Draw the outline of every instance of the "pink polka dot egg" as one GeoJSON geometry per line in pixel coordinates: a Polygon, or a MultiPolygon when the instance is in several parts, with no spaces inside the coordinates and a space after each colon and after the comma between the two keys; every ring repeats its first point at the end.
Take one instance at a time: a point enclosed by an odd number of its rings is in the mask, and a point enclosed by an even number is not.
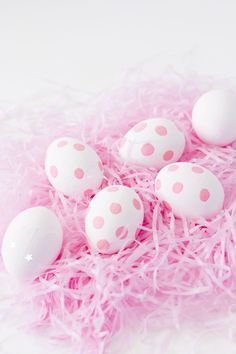
{"type": "Polygon", "coordinates": [[[184,151],[185,145],[185,137],[184,135],[171,120],[164,118],[151,118],[140,122],[130,129],[120,141],[119,148],[120,155],[123,160],[129,163],[134,163],[141,166],[147,167],[151,167],[159,169],[170,163],[178,161],[184,151]]]}
{"type": "Polygon", "coordinates": [[[69,137],[61,137],[61,138],[54,140],[49,146],[46,153],[45,166],[46,174],[50,182],[55,189],[61,192],[65,195],[75,198],[80,198],[83,194],[90,193],[97,190],[101,184],[103,177],[103,168],[102,163],[96,152],[88,145],[76,139],[69,137]]]}
{"type": "Polygon", "coordinates": [[[211,217],[218,213],[222,209],[224,200],[224,190],[218,178],[209,170],[197,164],[186,162],[176,162],[178,163],[171,164],[161,169],[157,175],[155,182],[155,191],[157,196],[163,203],[166,208],[172,210],[175,216],[180,217],[192,218],[203,217],[211,217]]]}
{"type": "Polygon", "coordinates": [[[98,192],[91,201],[87,213],[85,220],[85,228],[89,245],[100,253],[109,254],[116,252],[120,249],[125,247],[132,242],[135,238],[143,221],[144,213],[143,203],[137,193],[131,188],[121,185],[114,185],[105,188],[98,192]]]}

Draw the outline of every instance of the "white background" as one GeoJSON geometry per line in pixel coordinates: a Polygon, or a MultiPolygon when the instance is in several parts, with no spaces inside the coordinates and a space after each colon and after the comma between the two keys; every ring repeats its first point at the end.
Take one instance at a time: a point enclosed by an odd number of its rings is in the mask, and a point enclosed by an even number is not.
{"type": "MultiPolygon", "coordinates": [[[[59,88],[68,87],[93,92],[107,87],[127,69],[145,62],[150,62],[151,71],[161,71],[167,64],[171,64],[182,70],[195,70],[217,76],[236,76],[236,0],[155,0],[118,0],[114,1],[88,0],[0,0],[0,108],[4,109],[28,100],[39,92],[46,92],[59,88]]],[[[205,336],[196,342],[195,333],[187,330],[173,332],[171,349],[167,352],[160,349],[160,339],[163,334],[150,333],[151,350],[135,336],[130,338],[131,348],[127,349],[127,353],[201,354],[220,353],[231,354],[236,353],[236,346],[222,336],[205,336]]],[[[54,348],[43,339],[25,334],[9,334],[5,324],[0,324],[0,353],[17,354],[69,353],[69,348],[54,348]]]]}
{"type": "Polygon", "coordinates": [[[200,0],[196,1],[186,0],[116,0],[39,0],[0,0],[0,102],[17,102],[47,87],[54,87],[58,85],[87,90],[94,90],[99,89],[109,84],[115,76],[119,76],[122,70],[143,62],[147,59],[160,58],[156,68],[162,63],[174,63],[173,54],[179,58],[179,62],[184,62],[189,67],[209,73],[223,74],[227,73],[236,74],[235,55],[235,44],[236,26],[235,22],[236,5],[234,0],[200,0]]]}

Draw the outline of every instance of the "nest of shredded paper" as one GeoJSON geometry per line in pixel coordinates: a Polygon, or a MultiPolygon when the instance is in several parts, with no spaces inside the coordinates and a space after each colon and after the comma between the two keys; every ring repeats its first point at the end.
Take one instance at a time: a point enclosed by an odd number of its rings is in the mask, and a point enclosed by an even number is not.
{"type": "Polygon", "coordinates": [[[0,168],[1,215],[0,232],[2,238],[9,221],[20,211],[28,207],[39,205],[47,206],[57,214],[64,228],[64,242],[60,256],[50,268],[31,284],[9,287],[9,280],[1,265],[1,287],[7,288],[1,301],[5,303],[2,317],[19,312],[19,307],[24,306],[24,313],[14,320],[14,326],[47,327],[53,330],[53,337],[57,340],[71,339],[78,342],[78,353],[103,353],[113,335],[133,321],[144,330],[151,322],[163,326],[179,326],[184,319],[206,322],[216,313],[222,310],[228,316],[235,313],[236,289],[236,145],[224,147],[212,147],[200,141],[193,132],[191,124],[191,113],[194,102],[201,94],[209,89],[225,85],[204,77],[182,77],[176,74],[167,74],[159,78],[138,81],[131,84],[127,83],[92,98],[80,100],[72,92],[61,97],[52,104],[38,99],[22,107],[1,113],[0,168]],[[47,146],[55,138],[61,136],[77,137],[95,148],[104,165],[105,173],[103,187],[109,184],[123,184],[134,188],[143,200],[145,211],[144,225],[135,242],[128,248],[116,254],[103,256],[89,249],[84,229],[84,217],[90,200],[89,196],[77,202],[54,190],[47,180],[44,169],[44,157],[47,146]],[[226,196],[224,209],[213,219],[183,220],[175,219],[171,212],[164,209],[154,194],[154,181],[157,170],[124,165],[118,154],[118,143],[126,131],[140,120],[159,116],[172,119],[185,133],[187,145],[181,160],[196,162],[206,167],[218,176],[224,187],[226,196]]]}

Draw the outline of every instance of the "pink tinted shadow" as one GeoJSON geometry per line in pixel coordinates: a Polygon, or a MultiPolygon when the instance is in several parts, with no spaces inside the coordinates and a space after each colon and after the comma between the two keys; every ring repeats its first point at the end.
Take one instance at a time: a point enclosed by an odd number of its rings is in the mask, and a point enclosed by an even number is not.
{"type": "Polygon", "coordinates": [[[138,201],[135,197],[133,200],[133,204],[136,209],[139,210],[141,209],[141,203],[139,201],[139,199],[138,201]]]}
{"type": "Polygon", "coordinates": [[[115,192],[119,190],[120,189],[116,186],[112,186],[106,189],[108,190],[106,191],[111,192],[115,192]]]}
{"type": "Polygon", "coordinates": [[[176,171],[178,169],[178,165],[172,165],[168,167],[168,170],[171,171],[176,171]]]}
{"type": "Polygon", "coordinates": [[[118,143],[118,147],[121,148],[126,144],[127,140],[127,139],[128,138],[124,137],[120,139],[118,143]]]}
{"type": "Polygon", "coordinates": [[[160,179],[156,179],[155,185],[155,189],[158,190],[161,188],[161,180],[160,179]]]}
{"type": "Polygon", "coordinates": [[[128,233],[128,229],[124,226],[121,226],[117,228],[116,233],[116,237],[120,239],[121,240],[125,239],[127,237],[128,233]]]}
{"type": "Polygon", "coordinates": [[[59,141],[57,145],[58,147],[62,147],[68,144],[69,143],[65,140],[60,140],[62,141],[59,141]]]}
{"type": "Polygon", "coordinates": [[[99,160],[98,162],[98,166],[101,171],[103,171],[103,165],[101,161],[99,160]]]}
{"type": "Polygon", "coordinates": [[[58,175],[58,170],[56,166],[51,166],[50,169],[50,173],[53,178],[56,178],[58,175]]]}
{"type": "Polygon", "coordinates": [[[171,206],[170,205],[167,201],[163,201],[163,203],[164,207],[168,210],[172,210],[171,206]]]}
{"type": "Polygon", "coordinates": [[[144,130],[146,128],[147,124],[146,122],[141,122],[139,123],[133,127],[133,130],[136,132],[140,132],[144,130]]]}

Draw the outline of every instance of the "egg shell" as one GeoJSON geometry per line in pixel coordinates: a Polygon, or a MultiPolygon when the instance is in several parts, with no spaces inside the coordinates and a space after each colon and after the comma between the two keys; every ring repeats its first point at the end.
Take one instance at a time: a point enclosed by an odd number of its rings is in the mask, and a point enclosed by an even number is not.
{"type": "Polygon", "coordinates": [[[212,217],[222,209],[224,200],[224,190],[219,180],[211,171],[197,164],[186,162],[179,162],[177,163],[171,164],[163,168],[157,175],[155,182],[155,191],[157,196],[164,204],[168,209],[172,209],[175,216],[182,217],[193,218],[202,216],[203,217],[212,217]]]}
{"type": "Polygon", "coordinates": [[[205,142],[216,145],[223,146],[232,143],[236,138],[236,97],[234,93],[229,90],[212,90],[202,95],[197,101],[194,106],[192,114],[192,124],[195,131],[199,138],[205,142]]]}
{"type": "Polygon", "coordinates": [[[55,189],[70,197],[77,198],[81,198],[84,194],[94,192],[98,189],[102,182],[103,176],[103,168],[102,163],[96,152],[88,145],[76,139],[69,137],[62,137],[52,142],[47,149],[45,163],[45,168],[48,179],[55,189]]]}
{"type": "Polygon", "coordinates": [[[63,235],[62,228],[56,215],[46,207],[34,207],[25,210],[20,213],[12,220],[7,229],[4,236],[1,251],[4,264],[7,271],[16,278],[21,281],[31,281],[47,268],[56,258],[60,251],[62,245],[63,235]]]}
{"type": "Polygon", "coordinates": [[[179,160],[185,148],[185,137],[184,135],[171,120],[164,118],[151,118],[140,122],[133,127],[128,131],[120,142],[119,151],[121,157],[124,161],[146,167],[151,167],[159,169],[168,164],[179,160]]]}
{"type": "Polygon", "coordinates": [[[135,237],[139,230],[139,228],[143,221],[144,213],[143,203],[137,193],[131,188],[120,185],[114,185],[105,188],[97,193],[95,197],[91,200],[85,220],[85,226],[88,242],[91,247],[102,253],[113,253],[126,246],[135,239],[135,237]]]}

